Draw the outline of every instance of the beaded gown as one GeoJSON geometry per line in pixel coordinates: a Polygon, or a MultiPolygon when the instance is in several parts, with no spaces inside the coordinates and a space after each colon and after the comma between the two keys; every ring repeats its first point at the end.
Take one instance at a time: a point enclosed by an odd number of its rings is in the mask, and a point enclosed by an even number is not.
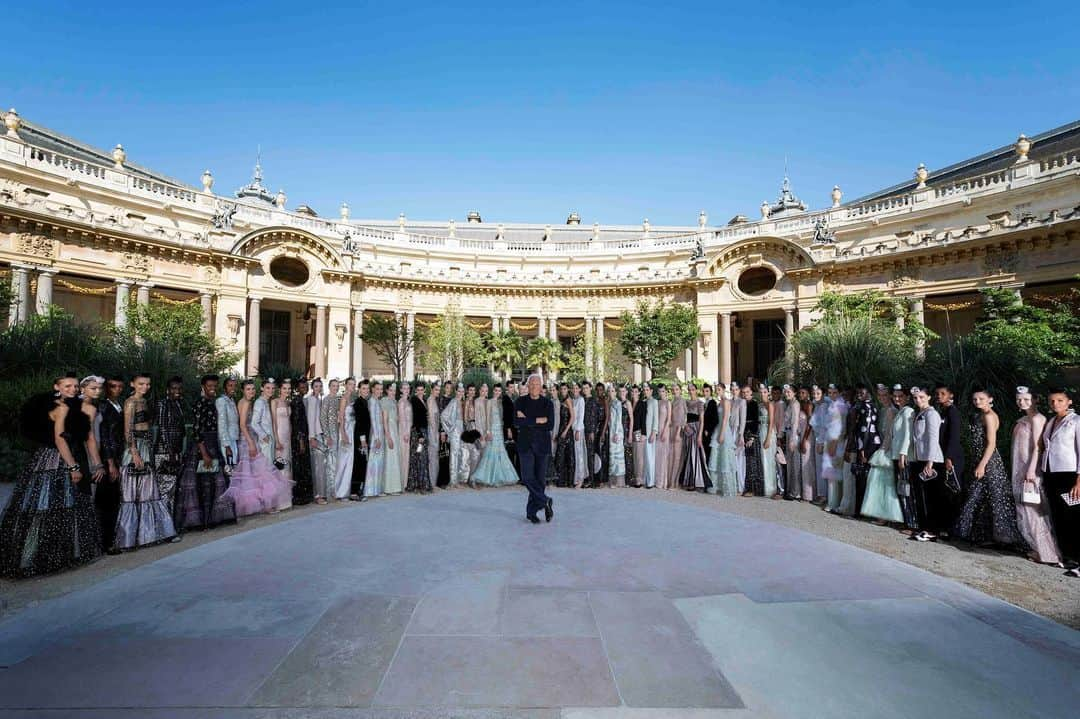
{"type": "Polygon", "coordinates": [[[380,400],[369,398],[368,403],[370,415],[370,433],[368,439],[368,452],[366,472],[363,493],[364,497],[376,497],[383,494],[384,471],[386,466],[386,458],[387,452],[385,426],[385,418],[380,400]]]}
{"type": "Polygon", "coordinates": [[[179,399],[164,398],[157,401],[155,423],[157,430],[153,448],[153,462],[156,472],[159,493],[169,513],[174,515],[180,475],[183,469],[182,460],[185,442],[185,411],[182,403],[179,399]]]}
{"type": "Polygon", "coordinates": [[[749,492],[755,496],[764,496],[765,490],[764,476],[762,468],[761,441],[758,433],[760,424],[758,403],[753,399],[746,402],[746,423],[744,433],[744,455],[745,469],[744,492],[749,492]]]}
{"type": "Polygon", "coordinates": [[[397,400],[385,395],[379,401],[382,413],[384,434],[384,452],[383,491],[387,494],[400,494],[403,490],[403,467],[401,463],[401,441],[399,433],[399,422],[397,400]]]}
{"type": "MultiPolygon", "coordinates": [[[[408,478],[405,491],[427,493],[432,491],[432,484],[430,471],[431,467],[429,448],[430,435],[429,430],[430,419],[427,405],[417,397],[410,397],[410,416],[411,420],[409,429],[410,439],[408,443],[408,478]]],[[[436,436],[435,444],[439,443],[436,436]]]]}
{"type": "Polygon", "coordinates": [[[132,397],[125,404],[126,449],[123,456],[120,481],[121,501],[116,530],[116,548],[127,549],[153,544],[176,537],[175,526],[167,504],[160,494],[152,454],[151,428],[139,429],[137,425],[149,425],[150,421],[145,400],[132,397]],[[135,450],[143,462],[143,469],[136,468],[133,459],[135,450]]]}
{"type": "Polygon", "coordinates": [[[758,401],[758,419],[759,455],[761,459],[761,467],[763,478],[764,496],[770,497],[776,494],[778,488],[776,471],[776,461],[775,457],[778,439],[774,432],[770,438],[769,407],[769,402],[758,401]],[[765,441],[769,441],[769,446],[765,447],[765,441]]]}
{"type": "Polygon", "coordinates": [[[187,450],[179,480],[175,508],[173,514],[175,526],[179,530],[211,527],[226,522],[236,522],[236,513],[232,502],[223,496],[228,486],[228,479],[225,474],[226,461],[220,448],[219,439],[218,414],[215,401],[206,397],[201,397],[196,401],[193,412],[195,440],[187,450]],[[211,465],[205,466],[198,446],[201,442],[211,460],[211,465]]]}
{"type": "MultiPolygon", "coordinates": [[[[1053,530],[1048,499],[1042,488],[1041,471],[1036,471],[1035,487],[1039,490],[1040,500],[1039,504],[1027,504],[1023,502],[1024,485],[1033,454],[1038,454],[1037,440],[1041,436],[1045,418],[1036,426],[1032,418],[1026,414],[1019,419],[1014,427],[1012,442],[1012,486],[1017,515],[1018,528],[1023,538],[1036,554],[1039,561],[1045,563],[1057,563],[1061,561],[1060,551],[1053,530]]],[[[1038,467],[1038,456],[1034,464],[1038,467]]],[[[1036,419],[1043,417],[1036,414],[1036,419]]]]}
{"type": "MultiPolygon", "coordinates": [[[[335,473],[336,481],[336,488],[335,495],[337,499],[343,499],[350,496],[350,490],[352,486],[352,477],[357,449],[354,445],[354,439],[356,420],[354,405],[355,396],[351,395],[339,400],[345,402],[344,417],[344,428],[336,418],[334,423],[338,430],[335,446],[337,450],[335,473]]],[[[338,416],[339,407],[335,407],[335,416],[338,416]]]]}
{"type": "MultiPolygon", "coordinates": [[[[952,535],[979,544],[991,543],[1025,549],[1027,545],[1018,529],[1012,484],[997,449],[991,454],[982,479],[975,479],[973,466],[969,468],[966,499],[952,531],[952,535]]],[[[977,415],[968,423],[973,457],[978,462],[987,447],[986,427],[982,415],[977,415]]]]}
{"type": "Polygon", "coordinates": [[[487,418],[476,423],[486,427],[486,431],[490,431],[492,439],[484,448],[481,458],[472,476],[472,480],[475,484],[483,486],[507,486],[516,484],[519,478],[505,447],[505,432],[502,422],[502,410],[501,403],[497,404],[489,401],[480,406],[486,410],[487,418]]]}
{"type": "Polygon", "coordinates": [[[698,445],[698,434],[704,410],[704,402],[698,399],[687,401],[686,406],[686,422],[682,430],[682,440],[681,444],[683,453],[679,483],[684,489],[705,491],[712,485],[708,474],[707,461],[703,446],[698,445]]]}
{"type": "Polygon", "coordinates": [[[736,462],[734,433],[731,427],[731,402],[717,401],[717,408],[719,421],[711,439],[711,450],[708,460],[708,472],[713,486],[711,490],[722,496],[736,496],[738,492],[737,475],[735,469],[736,462]]]}
{"type": "Polygon", "coordinates": [[[671,400],[671,414],[669,427],[670,447],[669,475],[671,487],[680,484],[683,471],[684,459],[684,431],[687,423],[688,401],[682,397],[671,400]]]}
{"type": "Polygon", "coordinates": [[[573,486],[581,486],[588,477],[587,452],[585,433],[585,397],[579,397],[572,399],[575,417],[570,436],[574,437],[574,481],[573,486]],[[576,434],[580,434],[580,439],[575,438],[576,434]]]}
{"type": "Polygon", "coordinates": [[[303,395],[295,394],[290,397],[289,404],[289,411],[292,430],[290,434],[291,478],[294,482],[292,494],[292,504],[297,505],[302,505],[310,503],[314,500],[314,485],[309,454],[310,446],[308,439],[308,419],[303,395]]]}
{"type": "Polygon", "coordinates": [[[675,486],[675,482],[670,473],[670,454],[671,450],[670,431],[671,401],[660,399],[658,403],[658,422],[659,430],[655,443],[655,475],[656,487],[660,489],[669,489],[675,486]]]}
{"type": "Polygon", "coordinates": [[[328,395],[322,399],[319,405],[320,423],[322,430],[322,437],[321,450],[324,467],[324,497],[328,499],[335,496],[337,487],[336,483],[340,437],[340,428],[338,419],[339,397],[335,395],[328,395]]]}
{"type": "Polygon", "coordinates": [[[627,466],[626,462],[625,445],[627,440],[624,425],[625,406],[616,400],[609,403],[609,414],[607,431],[608,465],[608,480],[620,487],[625,484],[625,479],[627,466]]]}
{"type": "Polygon", "coordinates": [[[560,487],[572,487],[575,483],[575,450],[574,429],[570,425],[570,410],[566,400],[559,405],[559,422],[560,430],[557,440],[554,459],[555,471],[555,484],[560,487]]]}
{"type": "Polygon", "coordinates": [[[398,441],[396,445],[399,456],[399,466],[403,484],[407,488],[409,481],[409,473],[411,461],[412,428],[413,424],[413,413],[411,401],[411,396],[407,397],[403,395],[397,402],[398,431],[397,435],[398,441]]]}
{"type": "Polygon", "coordinates": [[[636,474],[635,457],[636,443],[634,439],[634,431],[632,431],[633,417],[633,411],[630,401],[622,403],[623,410],[622,413],[625,477],[624,481],[625,485],[632,486],[636,483],[636,474]]]}
{"type": "MultiPolygon", "coordinates": [[[[276,511],[281,505],[291,501],[293,482],[285,478],[261,451],[256,451],[253,459],[245,434],[241,432],[238,461],[230,477],[230,485],[224,496],[233,501],[238,517],[258,513],[276,511]]],[[[253,421],[253,411],[249,411],[246,418],[247,432],[254,440],[256,436],[253,421]]]]}
{"type": "MultiPolygon", "coordinates": [[[[101,551],[99,525],[90,492],[78,491],[54,442],[53,422],[47,415],[58,405],[54,393],[48,392],[30,398],[20,410],[21,432],[37,446],[14,486],[14,490],[0,519],[0,576],[25,577],[53,572],[87,563],[98,557],[101,551]]],[[[83,443],[91,430],[89,420],[80,408],[80,399],[66,399],[68,409],[63,435],[70,447],[83,443]]],[[[85,474],[80,483],[92,481],[85,474]]]]}

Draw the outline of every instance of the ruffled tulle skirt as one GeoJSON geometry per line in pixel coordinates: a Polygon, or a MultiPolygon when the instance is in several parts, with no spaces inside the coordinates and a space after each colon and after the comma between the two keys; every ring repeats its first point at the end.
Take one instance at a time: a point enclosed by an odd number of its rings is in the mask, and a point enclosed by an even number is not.
{"type": "Polygon", "coordinates": [[[255,458],[251,458],[248,446],[243,438],[240,440],[239,459],[231,475],[229,489],[222,495],[234,503],[237,516],[241,516],[272,511],[291,502],[293,482],[284,478],[280,472],[271,464],[261,452],[256,452],[255,458]]]}
{"type": "Polygon", "coordinates": [[[902,523],[903,519],[899,498],[896,491],[895,469],[891,459],[884,450],[879,449],[871,457],[866,489],[862,506],[860,510],[861,515],[891,522],[902,523]]]}
{"type": "Polygon", "coordinates": [[[140,458],[144,460],[142,470],[135,467],[130,450],[126,450],[123,457],[120,480],[121,502],[117,521],[115,545],[117,549],[127,549],[154,544],[170,539],[177,534],[169,505],[160,493],[160,487],[153,464],[151,445],[147,437],[137,437],[135,441],[140,458]]]}

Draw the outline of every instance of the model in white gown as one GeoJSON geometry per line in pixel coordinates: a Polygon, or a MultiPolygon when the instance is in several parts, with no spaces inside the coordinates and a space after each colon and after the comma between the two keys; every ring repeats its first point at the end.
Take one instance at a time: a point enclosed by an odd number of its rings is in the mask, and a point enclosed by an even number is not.
{"type": "Polygon", "coordinates": [[[386,437],[386,421],[383,410],[383,384],[377,381],[371,383],[372,395],[368,401],[370,417],[370,433],[368,437],[368,450],[367,463],[363,496],[368,498],[380,496],[384,490],[386,460],[388,452],[386,437]]]}
{"type": "Polygon", "coordinates": [[[335,470],[335,498],[344,499],[349,497],[352,478],[354,459],[354,442],[355,416],[353,408],[353,403],[356,397],[356,384],[355,379],[350,378],[346,380],[344,392],[338,403],[339,429],[339,440],[337,444],[337,460],[335,470]]]}
{"type": "Polygon", "coordinates": [[[385,395],[380,399],[380,403],[384,424],[385,450],[384,454],[385,458],[383,489],[386,494],[394,495],[402,493],[404,485],[400,451],[401,445],[397,400],[395,396],[396,392],[396,385],[392,384],[390,390],[391,394],[385,395]]]}

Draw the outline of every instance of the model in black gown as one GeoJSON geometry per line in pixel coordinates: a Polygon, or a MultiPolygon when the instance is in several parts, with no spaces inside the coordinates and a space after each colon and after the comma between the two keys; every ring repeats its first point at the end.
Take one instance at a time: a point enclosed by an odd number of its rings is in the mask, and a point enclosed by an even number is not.
{"type": "Polygon", "coordinates": [[[568,399],[564,395],[564,389],[560,388],[561,398],[559,408],[559,432],[554,461],[556,470],[555,477],[555,485],[561,487],[574,487],[575,464],[574,451],[574,432],[570,422],[571,413],[568,399]]]}

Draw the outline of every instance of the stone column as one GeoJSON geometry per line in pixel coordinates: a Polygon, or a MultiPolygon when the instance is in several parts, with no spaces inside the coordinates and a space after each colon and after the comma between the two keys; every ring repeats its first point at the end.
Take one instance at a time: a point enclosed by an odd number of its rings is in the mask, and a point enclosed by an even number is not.
{"type": "Polygon", "coordinates": [[[11,265],[11,303],[9,313],[9,325],[14,325],[27,320],[29,308],[29,276],[27,267],[11,265]]]}
{"type": "Polygon", "coordinates": [[[258,374],[260,359],[260,320],[261,298],[251,296],[249,305],[248,322],[247,359],[247,373],[250,378],[258,374]]]}
{"type": "MultiPolygon", "coordinates": [[[[911,310],[915,320],[921,324],[925,325],[925,309],[923,297],[913,297],[911,300],[911,310]]],[[[920,360],[925,358],[925,342],[921,337],[916,343],[915,349],[916,355],[920,360]]]]}
{"type": "Polygon", "coordinates": [[[542,316],[537,316],[537,337],[542,338],[547,336],[546,318],[542,316]]]}
{"type": "Polygon", "coordinates": [[[315,331],[315,351],[314,374],[317,377],[324,377],[327,373],[327,304],[316,304],[315,331]]]}
{"type": "Polygon", "coordinates": [[[352,329],[353,343],[352,375],[359,380],[362,376],[363,370],[363,356],[364,346],[362,337],[364,318],[364,312],[363,308],[354,308],[353,313],[353,325],[352,329]]]}
{"type": "Polygon", "coordinates": [[[792,339],[794,332],[794,309],[790,308],[784,308],[785,316],[785,353],[789,369],[787,373],[787,381],[790,382],[794,380],[794,370],[793,366],[794,358],[792,339]]]}
{"type": "Polygon", "coordinates": [[[408,353],[406,357],[404,380],[411,382],[415,375],[415,363],[416,347],[414,339],[416,313],[411,311],[406,314],[406,328],[409,336],[408,353]]]}
{"type": "Polygon", "coordinates": [[[213,335],[213,297],[211,293],[204,291],[200,293],[200,299],[202,314],[202,330],[209,335],[213,335]]]}
{"type": "Polygon", "coordinates": [[[685,381],[688,381],[694,377],[693,366],[693,350],[689,347],[684,350],[684,363],[685,381]]]}
{"type": "Polygon", "coordinates": [[[549,318],[549,323],[550,339],[558,341],[558,319],[555,315],[549,318]]]}
{"type": "Polygon", "coordinates": [[[632,370],[633,382],[636,384],[640,384],[643,380],[643,369],[640,363],[635,362],[632,366],[632,370]]]}
{"type": "Polygon", "coordinates": [[[139,283],[137,286],[137,291],[136,298],[138,307],[145,307],[149,304],[150,298],[150,289],[154,286],[149,283],[139,283]]]}
{"type": "Polygon", "coordinates": [[[604,339],[604,319],[602,316],[596,318],[595,342],[596,348],[599,354],[596,360],[597,366],[597,375],[598,379],[604,377],[605,368],[604,363],[603,345],[604,339]]]}
{"type": "Polygon", "coordinates": [[[720,316],[720,336],[719,341],[720,363],[720,381],[726,385],[732,381],[732,347],[731,312],[722,312],[720,316]]]}
{"type": "Polygon", "coordinates": [[[583,330],[585,347],[585,369],[586,379],[593,381],[595,377],[592,377],[593,371],[593,327],[592,329],[593,318],[589,317],[585,317],[583,330]]]}
{"type": "Polygon", "coordinates": [[[497,315],[492,314],[490,319],[491,323],[491,333],[498,333],[500,330],[501,322],[501,318],[497,315]]]}
{"type": "Polygon", "coordinates": [[[126,327],[127,323],[127,314],[131,284],[133,284],[131,280],[124,279],[116,280],[117,287],[116,292],[115,314],[114,321],[117,327],[126,327]]]}
{"type": "Polygon", "coordinates": [[[55,269],[44,269],[39,273],[37,285],[35,309],[36,313],[40,315],[47,313],[49,307],[53,302],[53,279],[57,272],[55,269]]]}
{"type": "Polygon", "coordinates": [[[717,314],[712,311],[698,314],[699,332],[699,339],[697,345],[697,374],[711,384],[715,384],[718,379],[718,363],[717,358],[722,344],[718,330],[717,314]]]}

